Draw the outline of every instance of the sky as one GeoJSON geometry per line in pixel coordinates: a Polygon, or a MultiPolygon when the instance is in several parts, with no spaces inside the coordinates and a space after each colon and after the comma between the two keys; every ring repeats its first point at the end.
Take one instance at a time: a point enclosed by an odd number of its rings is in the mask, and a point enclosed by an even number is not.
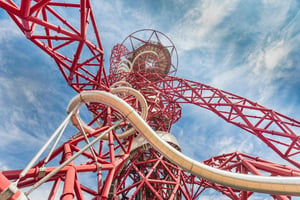
{"type": "MultiPolygon", "coordinates": [[[[105,53],[105,65],[108,70],[110,51],[114,45],[121,42],[126,36],[137,30],[147,28],[154,29],[164,33],[172,40],[178,50],[179,64],[176,76],[206,84],[247,98],[300,121],[300,55],[300,0],[213,0],[208,1],[158,0],[150,1],[142,0],[140,1],[92,1],[93,8],[105,53]]],[[[0,170],[22,168],[66,116],[66,108],[70,99],[76,94],[65,82],[53,60],[25,38],[5,12],[0,9],[0,153],[0,170]]],[[[226,123],[210,112],[191,105],[183,105],[182,119],[175,125],[171,131],[177,138],[182,148],[184,153],[200,161],[207,159],[213,156],[235,151],[239,151],[278,163],[286,163],[258,139],[246,132],[226,123]]]]}

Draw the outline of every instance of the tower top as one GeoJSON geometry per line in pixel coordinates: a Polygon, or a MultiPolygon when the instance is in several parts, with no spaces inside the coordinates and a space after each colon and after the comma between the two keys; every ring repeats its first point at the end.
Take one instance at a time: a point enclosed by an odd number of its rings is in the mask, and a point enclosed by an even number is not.
{"type": "Polygon", "coordinates": [[[176,48],[172,41],[164,34],[158,31],[150,29],[143,29],[132,33],[124,39],[122,43],[115,45],[112,51],[110,61],[110,74],[118,73],[120,68],[124,68],[125,63],[128,67],[128,71],[137,71],[145,73],[157,73],[163,75],[168,75],[175,76],[178,66],[178,57],[176,48]]]}

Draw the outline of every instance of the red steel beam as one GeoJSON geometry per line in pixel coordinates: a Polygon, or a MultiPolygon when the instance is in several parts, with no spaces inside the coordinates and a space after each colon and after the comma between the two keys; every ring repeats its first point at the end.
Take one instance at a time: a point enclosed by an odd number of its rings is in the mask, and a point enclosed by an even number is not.
{"type": "MultiPolygon", "coordinates": [[[[297,158],[300,154],[300,137],[296,134],[295,130],[300,130],[300,122],[293,119],[256,103],[240,96],[224,91],[212,87],[204,84],[176,77],[166,76],[162,76],[158,74],[150,73],[144,74],[137,72],[133,72],[123,76],[128,82],[137,87],[142,88],[147,86],[151,87],[160,92],[162,96],[170,102],[176,102],[180,104],[184,103],[193,104],[211,111],[226,121],[242,129],[247,131],[256,136],[270,147],[274,151],[284,159],[299,168],[300,168],[300,163],[297,158]]],[[[122,79],[122,75],[118,78],[122,79]]]]}

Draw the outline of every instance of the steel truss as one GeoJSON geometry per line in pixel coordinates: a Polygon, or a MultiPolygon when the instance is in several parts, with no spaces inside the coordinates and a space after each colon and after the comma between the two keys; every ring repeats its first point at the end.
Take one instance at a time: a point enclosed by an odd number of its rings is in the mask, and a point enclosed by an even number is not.
{"type": "MultiPolygon", "coordinates": [[[[86,0],[63,2],[47,0],[22,0],[19,5],[11,0],[0,0],[0,8],[4,9],[28,39],[53,58],[66,81],[73,89],[79,92],[86,90],[103,90],[110,91],[114,84],[122,82],[140,92],[146,100],[148,107],[147,123],[156,131],[165,131],[170,132],[172,125],[181,118],[181,104],[193,104],[211,111],[226,121],[256,136],[284,159],[293,164],[296,168],[273,163],[238,152],[216,156],[203,162],[207,165],[224,170],[244,174],[279,176],[300,176],[300,164],[299,160],[300,146],[299,132],[300,122],[290,118],[247,99],[204,84],[171,76],[177,72],[177,54],[175,46],[165,35],[157,31],[147,30],[151,34],[146,38],[139,37],[139,32],[133,33],[122,42],[113,48],[110,59],[110,75],[106,74],[104,67],[104,52],[90,1],[86,0]],[[162,41],[168,41],[167,45],[162,41]]],[[[31,188],[27,194],[33,189],[38,187],[42,181],[52,184],[47,199],[53,199],[59,195],[61,199],[81,199],[86,198],[105,199],[196,199],[207,189],[213,189],[233,199],[248,199],[254,192],[243,191],[213,183],[192,175],[169,161],[147,143],[142,147],[131,149],[134,138],[140,135],[136,132],[127,138],[119,138],[118,134],[133,128],[125,121],[116,129],[109,131],[106,139],[100,139],[88,148],[84,149],[89,142],[109,128],[113,127],[121,117],[117,111],[104,105],[92,103],[86,103],[87,107],[93,114],[93,119],[89,124],[98,124],[94,133],[85,134],[82,130],[51,153],[49,157],[41,160],[27,171],[26,175],[19,178],[23,170],[0,171],[0,196],[6,194],[9,182],[16,182],[18,188],[31,188]],[[92,174],[88,177],[96,177],[92,186],[84,184],[85,180],[81,178],[81,174],[92,174]],[[81,151],[80,159],[68,160],[81,151]],[[49,174],[54,174],[46,180],[45,179],[49,174]],[[63,188],[62,193],[58,188],[63,188]]],[[[141,103],[132,95],[120,93],[116,94],[141,112],[141,103]]],[[[290,199],[290,196],[270,195],[275,199],[290,199]]]]}

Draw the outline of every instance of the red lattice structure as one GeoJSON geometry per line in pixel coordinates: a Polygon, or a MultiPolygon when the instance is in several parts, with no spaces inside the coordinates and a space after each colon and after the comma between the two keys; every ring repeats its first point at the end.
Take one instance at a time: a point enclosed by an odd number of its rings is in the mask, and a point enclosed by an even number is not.
{"type": "MultiPolygon", "coordinates": [[[[5,10],[27,38],[52,57],[69,85],[78,92],[90,90],[107,91],[112,93],[125,101],[138,112],[152,129],[169,144],[179,151],[182,151],[170,128],[182,117],[182,104],[193,104],[211,111],[226,121],[256,136],[275,152],[294,167],[269,162],[262,159],[237,152],[217,156],[202,162],[208,166],[240,174],[248,174],[268,176],[300,176],[300,169],[299,155],[300,151],[299,122],[247,99],[204,84],[176,77],[177,65],[177,51],[171,40],[165,35],[157,31],[147,29],[132,33],[121,43],[114,46],[111,53],[109,75],[105,72],[103,59],[104,54],[99,34],[89,0],[62,2],[47,0],[34,1],[22,0],[19,5],[11,0],[0,0],[0,7],[5,10]]],[[[0,171],[0,199],[26,199],[43,184],[50,190],[42,196],[49,199],[196,199],[208,189],[213,189],[232,199],[246,199],[252,196],[254,192],[233,188],[208,181],[194,175],[171,162],[149,143],[116,109],[100,103],[92,102],[84,102],[92,117],[87,126],[74,114],[75,110],[70,109],[68,117],[53,134],[41,151],[45,150],[51,142],[54,143],[48,155],[37,162],[40,152],[23,170],[0,171]],[[69,119],[80,132],[74,131],[74,136],[56,148],[55,136],[59,139],[69,119]]],[[[275,199],[291,199],[291,196],[269,194],[275,199]]]]}
{"type": "Polygon", "coordinates": [[[5,9],[11,18],[17,25],[27,38],[52,57],[56,63],[65,79],[70,86],[79,92],[86,89],[94,89],[107,88],[108,84],[104,68],[104,54],[99,34],[91,7],[90,1],[85,1],[64,2],[44,0],[40,1],[22,0],[19,5],[12,1],[7,1],[1,0],[0,3],[1,8],[5,9]]]}

